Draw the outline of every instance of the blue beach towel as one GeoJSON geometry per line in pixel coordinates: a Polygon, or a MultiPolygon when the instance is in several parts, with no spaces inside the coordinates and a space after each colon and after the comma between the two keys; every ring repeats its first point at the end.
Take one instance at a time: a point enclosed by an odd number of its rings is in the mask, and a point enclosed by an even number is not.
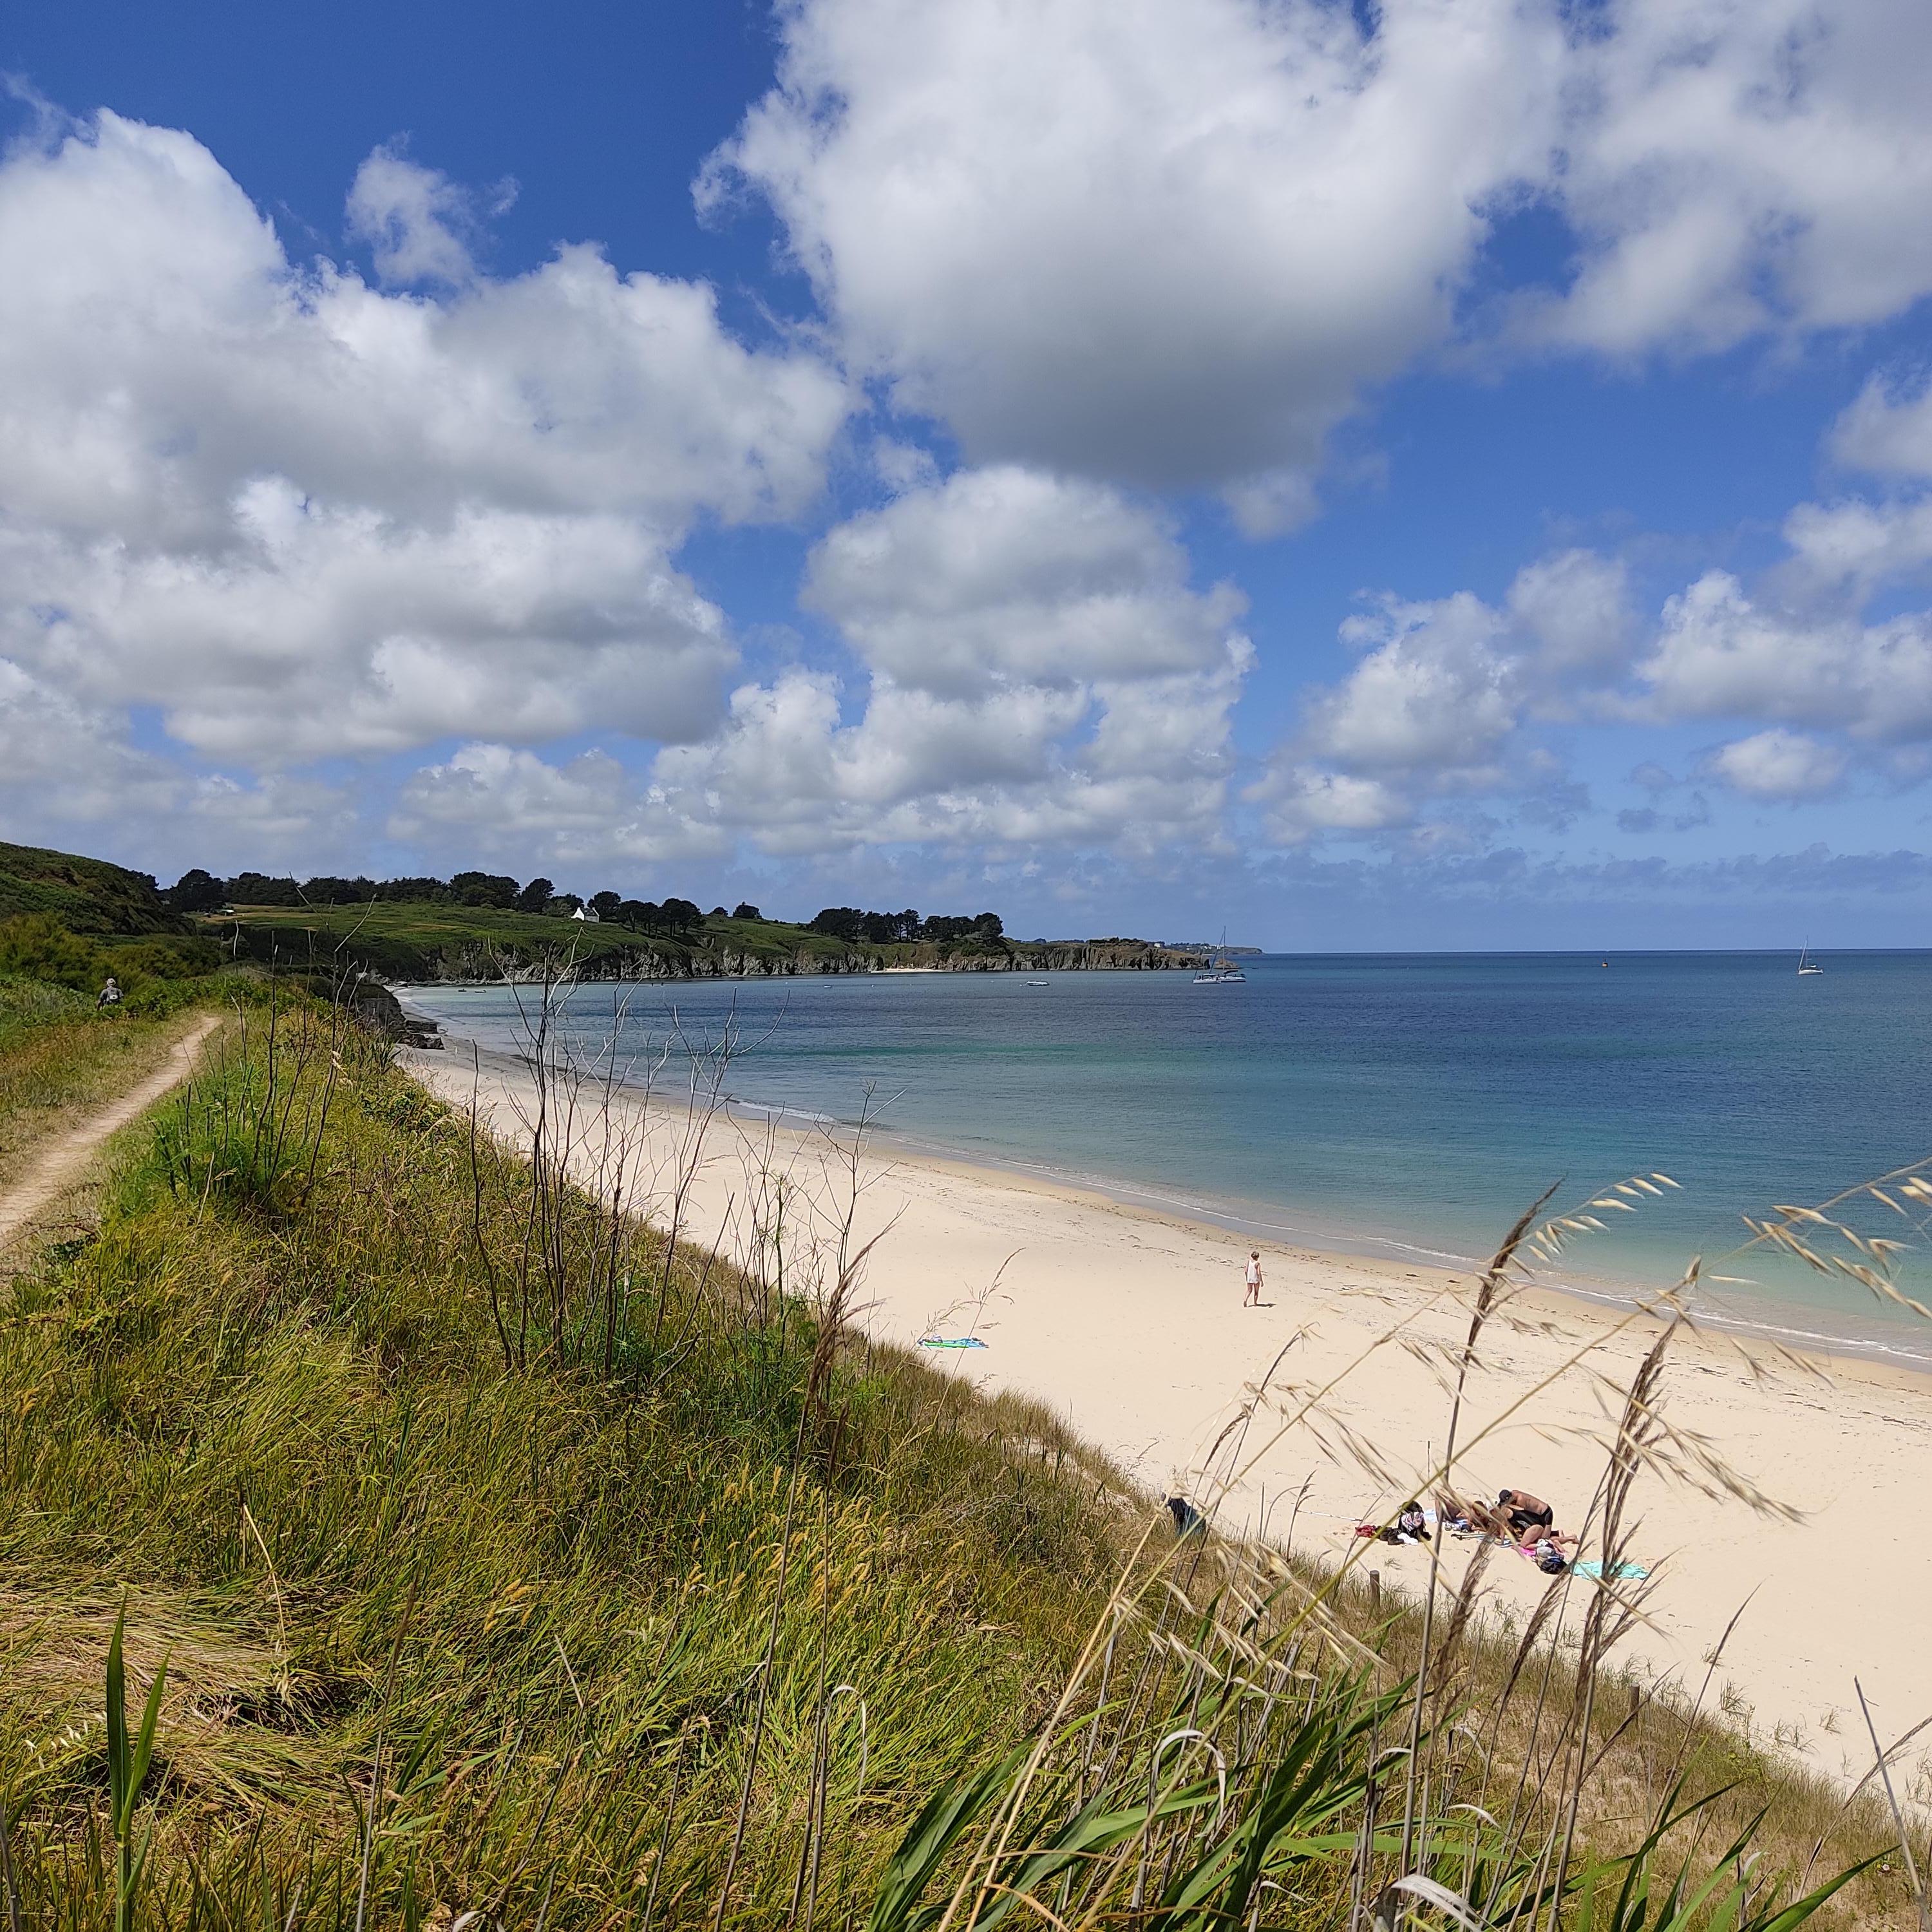
{"type": "Polygon", "coordinates": [[[917,1346],[930,1348],[985,1348],[988,1345],[977,1337],[951,1338],[928,1336],[921,1340],[917,1346]]]}
{"type": "Polygon", "coordinates": [[[1582,1577],[1594,1580],[1640,1580],[1647,1578],[1649,1573],[1646,1567],[1631,1562],[1618,1563],[1607,1574],[1600,1561],[1590,1560],[1574,1565],[1575,1574],[1582,1577]]]}

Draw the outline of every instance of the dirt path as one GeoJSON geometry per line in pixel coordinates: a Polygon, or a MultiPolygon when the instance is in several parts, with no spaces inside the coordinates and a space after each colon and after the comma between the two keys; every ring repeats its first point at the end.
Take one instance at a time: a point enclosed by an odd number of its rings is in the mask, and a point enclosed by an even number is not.
{"type": "Polygon", "coordinates": [[[188,1076],[202,1043],[220,1023],[219,1015],[200,1018],[171,1049],[165,1064],[113,1102],[50,1144],[14,1184],[0,1192],[0,1249],[6,1248],[31,1228],[34,1220],[83,1177],[91,1158],[104,1142],[188,1076]]]}

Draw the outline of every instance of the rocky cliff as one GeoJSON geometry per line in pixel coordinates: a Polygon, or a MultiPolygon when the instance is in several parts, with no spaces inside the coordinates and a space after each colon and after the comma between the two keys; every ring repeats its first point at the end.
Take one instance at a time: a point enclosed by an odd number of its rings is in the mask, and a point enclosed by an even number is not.
{"type": "MultiPolygon", "coordinates": [[[[892,968],[957,972],[1046,973],[1052,971],[1194,970],[1206,964],[1205,956],[1132,941],[1013,943],[946,947],[922,944],[869,949],[755,954],[724,948],[676,954],[629,946],[574,962],[572,976],[588,982],[641,982],[874,973],[892,968]]],[[[439,981],[530,982],[557,970],[561,956],[508,952],[500,947],[467,944],[447,947],[426,956],[427,977],[439,981]]]]}
{"type": "MultiPolygon", "coordinates": [[[[803,976],[869,972],[880,970],[878,956],[856,949],[836,953],[804,950],[783,955],[754,954],[724,949],[682,953],[660,952],[642,946],[613,950],[570,962],[572,977],[585,982],[647,982],[706,979],[803,976]]],[[[465,945],[446,948],[427,956],[429,978],[440,981],[527,983],[557,971],[568,955],[562,947],[548,956],[484,945],[465,945]]]]}
{"type": "Polygon", "coordinates": [[[1208,963],[1205,955],[1177,951],[1142,941],[1108,940],[1086,942],[999,942],[992,944],[967,943],[954,950],[923,944],[890,949],[908,956],[891,962],[898,965],[950,971],[1039,973],[1060,970],[1147,970],[1198,969],[1208,963]]]}

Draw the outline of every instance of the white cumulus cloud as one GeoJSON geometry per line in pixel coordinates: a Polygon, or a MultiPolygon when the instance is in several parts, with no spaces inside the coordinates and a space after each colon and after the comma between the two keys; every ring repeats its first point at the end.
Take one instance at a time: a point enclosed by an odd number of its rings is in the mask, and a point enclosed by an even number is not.
{"type": "Polygon", "coordinates": [[[1544,815],[1574,816],[1576,797],[1546,753],[1521,740],[1527,719],[1568,715],[1580,701],[1619,677],[1636,642],[1624,566],[1588,550],[1573,548],[1533,562],[1519,572],[1498,607],[1465,590],[1437,600],[1408,601],[1385,595],[1342,626],[1342,639],[1361,656],[1340,684],[1305,694],[1301,723],[1250,795],[1264,805],[1270,835],[1292,844],[1323,832],[1369,833],[1412,824],[1425,801],[1502,791],[1535,794],[1544,815]]]}
{"type": "Polygon", "coordinates": [[[352,184],[346,208],[350,234],[369,244],[379,278],[389,285],[437,283],[457,287],[470,280],[476,272],[469,240],[477,221],[471,196],[443,174],[411,161],[397,144],[376,148],[361,164],[352,184]]]}
{"type": "Polygon", "coordinates": [[[734,691],[720,732],[658,753],[646,778],[618,775],[614,764],[549,768],[500,746],[470,748],[449,767],[421,774],[410,790],[409,826],[435,808],[527,824],[536,799],[605,796],[623,850],[650,838],[667,849],[696,850],[740,839],[764,854],[788,858],[890,846],[1016,850],[1042,845],[1139,854],[1218,846],[1231,769],[1230,718],[1255,653],[1233,623],[1243,601],[1228,587],[1191,588],[1186,556],[1161,518],[1105,487],[1000,466],[913,484],[889,503],[838,525],[815,547],[808,571],[806,601],[837,625],[862,668],[850,692],[832,673],[798,667],[734,691]]]}
{"type": "Polygon", "coordinates": [[[1900,313],[1932,290],[1932,238],[1922,213],[1932,198],[1932,125],[1924,117],[1922,76],[1932,58],[1932,15],[1916,0],[1870,0],[1821,9],[1811,0],[1614,0],[1576,35],[1564,67],[1568,96],[1563,168],[1546,190],[1575,226],[1580,244],[1576,280],[1562,299],[1533,311],[1544,338],[1628,356],[1662,346],[1695,350],[1722,350],[1754,335],[1862,326],[1900,313]]]}
{"type": "Polygon", "coordinates": [[[1107,488],[1007,465],[962,472],[940,486],[914,490],[831,532],[813,552],[801,601],[833,619],[866,663],[901,685],[958,696],[998,681],[1054,684],[1197,670],[1214,665],[1246,601],[1228,584],[1198,593],[1187,586],[1189,560],[1160,518],[1107,488]]]}
{"type": "Polygon", "coordinates": [[[692,857],[722,858],[729,852],[730,840],[716,827],[682,812],[657,787],[639,784],[619,760],[598,751],[553,763],[525,748],[480,741],[462,746],[445,761],[418,770],[405,784],[388,819],[389,836],[458,860],[488,857],[502,863],[554,865],[616,860],[648,865],[692,857]]]}
{"type": "Polygon", "coordinates": [[[1874,473],[1919,478],[1932,478],[1932,380],[1902,381],[1880,374],[1870,378],[1834,426],[1831,439],[1832,453],[1841,464],[1874,473]]]}
{"type": "Polygon", "coordinates": [[[1731,573],[1712,570],[1666,603],[1654,648],[1637,668],[1656,712],[1672,718],[1750,718],[1811,728],[1843,727],[1874,741],[1904,742],[1932,734],[1932,623],[1922,611],[1871,624],[1846,613],[1814,614],[1754,599],[1731,573]]]}
{"type": "Polygon", "coordinates": [[[1234,625],[1244,602],[1228,586],[1191,589],[1186,556],[1160,518],[1106,488],[1000,465],[918,487],[830,532],[810,560],[806,600],[835,622],[868,672],[862,709],[845,724],[832,680],[801,672],[734,696],[730,727],[718,744],[664,754],[659,772],[678,790],[714,800],[768,850],[824,850],[856,844],[1060,844],[1142,850],[1218,842],[1228,772],[1230,716],[1254,653],[1234,625]]]}
{"type": "Polygon", "coordinates": [[[739,521],[791,515],[814,496],[848,404],[843,382],[808,352],[747,349],[722,328],[708,289],[644,274],[621,276],[594,249],[570,246],[528,274],[493,281],[441,249],[455,219],[448,183],[383,150],[358,176],[350,214],[398,274],[462,284],[439,298],[380,293],[331,263],[295,264],[242,189],[189,135],[104,114],[44,145],[16,147],[0,163],[0,647],[25,674],[86,706],[152,703],[183,742],[254,771],[332,753],[400,749],[458,734],[541,741],[598,724],[652,737],[686,738],[716,723],[733,652],[722,617],[672,566],[672,551],[699,515],[739,521]]]}
{"type": "Polygon", "coordinates": [[[1441,335],[1485,225],[1484,202],[1507,181],[1542,172],[1555,129],[1563,38],[1553,14],[1513,0],[1390,0],[1367,34],[1347,9],[1240,0],[1054,0],[1025,8],[966,0],[806,0],[784,11],[780,80],[700,179],[700,200],[715,209],[741,184],[770,199],[854,358],[892,379],[902,405],[944,416],[979,460],[1012,460],[1146,484],[1232,484],[1250,527],[1292,524],[1308,511],[1307,466],[1363,385],[1393,374],[1441,335]]]}
{"type": "Polygon", "coordinates": [[[1735,790],[1757,799],[1790,800],[1818,796],[1836,789],[1843,776],[1846,762],[1843,752],[1812,737],[1781,728],[1774,728],[1721,747],[1709,760],[1712,771],[1735,790]]]}
{"type": "Polygon", "coordinates": [[[1552,0],[1394,0],[1370,10],[1275,0],[1048,0],[1027,8],[970,0],[799,0],[782,12],[779,80],[700,176],[700,206],[717,214],[744,191],[771,204],[855,363],[889,380],[901,406],[943,417],[976,461],[1017,460],[1137,484],[1220,487],[1251,534],[1291,527],[1308,517],[1325,439],[1367,392],[1456,333],[1628,357],[1863,326],[1901,314],[1932,290],[1932,141],[1920,77],[1932,60],[1932,16],[1918,0],[1868,0],[1822,10],[1811,0],[1611,0],[1585,17],[1552,0]],[[1480,266],[1523,272],[1484,256],[1500,220],[1528,207],[1558,218],[1569,256],[1552,284],[1520,280],[1457,314],[1480,266]]]}

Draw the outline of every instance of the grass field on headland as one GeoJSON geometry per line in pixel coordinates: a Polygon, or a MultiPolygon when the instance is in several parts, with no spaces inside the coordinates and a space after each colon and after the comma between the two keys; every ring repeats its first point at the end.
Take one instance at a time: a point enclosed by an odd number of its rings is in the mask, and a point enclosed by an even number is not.
{"type": "MultiPolygon", "coordinates": [[[[768,1202],[769,1264],[741,1273],[481,1141],[334,1012],[304,1002],[240,1016],[201,1076],[125,1140],[98,1233],[41,1254],[0,1302],[0,1781],[8,1889],[28,1924],[100,1924],[128,1889],[144,1924],[446,1926],[466,1910],[501,1924],[934,1925],[1026,1922],[1331,1927],[1382,1899],[1389,1916],[1445,1886],[1494,1923],[1605,1926],[1773,1925],[1791,1898],[1887,1841],[1869,1797],[1836,1818],[1837,1797],[1672,1700],[1634,1698],[1610,1654],[1502,1638],[1465,1604],[1437,1606],[1419,1702],[1418,1614],[1266,1553],[1174,1540],[1166,1519],[1036,1407],[984,1396],[840,1325],[863,1272],[833,1223],[782,1232],[803,1203],[768,1202]],[[108,1642],[124,1600],[130,1726],[159,1681],[153,1768],[130,1796],[103,1700],[108,1642]],[[1658,1910],[1680,1862],[1717,1888],[1687,1914],[1658,1910]],[[1652,1823],[1709,1798],[1646,1851],[1652,1823]]],[[[1904,1923],[1903,1869],[1874,1868],[1826,1909],[1836,1924],[1904,1923]]]]}

